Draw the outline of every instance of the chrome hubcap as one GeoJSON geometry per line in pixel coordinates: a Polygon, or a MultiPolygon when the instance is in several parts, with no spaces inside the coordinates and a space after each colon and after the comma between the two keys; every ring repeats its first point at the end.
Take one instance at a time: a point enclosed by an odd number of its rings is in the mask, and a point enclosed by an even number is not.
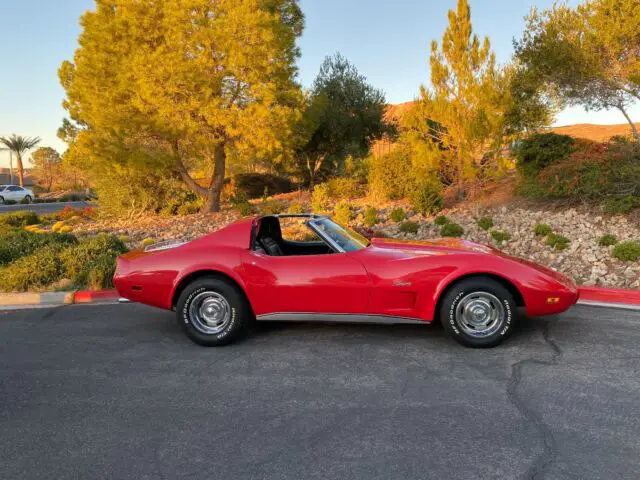
{"type": "Polygon", "coordinates": [[[505,311],[504,306],[500,300],[492,294],[485,292],[475,292],[467,295],[461,300],[456,309],[456,319],[459,326],[466,334],[476,337],[486,337],[491,335],[498,331],[502,326],[505,318],[505,311]]]}
{"type": "Polygon", "coordinates": [[[227,300],[221,295],[215,292],[208,291],[198,294],[193,300],[190,305],[189,310],[190,317],[195,328],[201,332],[207,334],[216,334],[222,332],[228,325],[231,319],[231,307],[227,300]]]}

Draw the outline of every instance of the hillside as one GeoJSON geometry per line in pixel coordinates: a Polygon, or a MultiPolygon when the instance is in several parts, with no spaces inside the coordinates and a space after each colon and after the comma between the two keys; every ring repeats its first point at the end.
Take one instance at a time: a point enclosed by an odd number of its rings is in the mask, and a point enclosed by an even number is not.
{"type": "MultiPolygon", "coordinates": [[[[593,124],[576,124],[551,128],[552,131],[559,134],[565,134],[577,138],[581,138],[601,142],[606,141],[616,135],[631,136],[631,130],[628,124],[603,125],[593,124]]],[[[402,116],[411,106],[413,102],[405,102],[399,104],[389,105],[387,109],[386,116],[387,120],[398,121],[402,116]]],[[[640,122],[636,125],[640,128],[640,122]]]]}
{"type": "MultiPolygon", "coordinates": [[[[590,124],[576,124],[574,125],[570,125],[552,128],[551,130],[556,133],[568,135],[577,138],[581,138],[601,142],[607,141],[614,136],[631,136],[631,129],[629,124],[604,125],[590,124]]],[[[636,124],[640,129],[640,123],[636,124]]]]}

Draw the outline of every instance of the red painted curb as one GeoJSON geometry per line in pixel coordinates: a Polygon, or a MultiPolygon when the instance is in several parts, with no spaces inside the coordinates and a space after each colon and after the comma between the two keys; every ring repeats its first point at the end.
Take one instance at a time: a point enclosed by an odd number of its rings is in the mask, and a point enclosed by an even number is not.
{"type": "MultiPolygon", "coordinates": [[[[632,290],[586,286],[579,287],[579,300],[583,301],[592,302],[631,305],[636,305],[640,306],[640,290],[632,290]]],[[[102,301],[118,300],[119,296],[116,290],[103,290],[99,291],[81,291],[75,292],[73,299],[73,303],[90,303],[102,301]]]]}
{"type": "Polygon", "coordinates": [[[79,291],[74,293],[73,303],[91,303],[99,301],[116,300],[120,297],[119,296],[116,290],[103,290],[99,291],[79,291]]]}
{"type": "Polygon", "coordinates": [[[585,287],[579,287],[579,300],[590,301],[594,302],[633,305],[640,305],[640,290],[632,290],[583,286],[585,287]]]}

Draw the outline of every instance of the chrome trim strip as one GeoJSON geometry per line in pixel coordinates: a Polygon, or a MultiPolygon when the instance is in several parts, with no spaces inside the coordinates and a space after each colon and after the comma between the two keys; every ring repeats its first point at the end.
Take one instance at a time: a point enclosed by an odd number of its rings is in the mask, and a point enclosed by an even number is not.
{"type": "Polygon", "coordinates": [[[257,321],[308,322],[321,322],[344,323],[386,324],[388,325],[399,324],[405,324],[424,325],[432,322],[413,318],[385,315],[351,314],[319,313],[274,313],[255,316],[257,321]]]}

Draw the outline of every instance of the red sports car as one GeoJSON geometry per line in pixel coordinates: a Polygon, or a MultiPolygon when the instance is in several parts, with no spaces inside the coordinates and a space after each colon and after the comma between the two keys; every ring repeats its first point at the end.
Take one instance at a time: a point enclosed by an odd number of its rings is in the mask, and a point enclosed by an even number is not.
{"type": "Polygon", "coordinates": [[[243,219],[217,231],[187,243],[157,245],[123,255],[118,260],[114,283],[120,295],[129,300],[169,310],[174,310],[187,335],[198,344],[212,346],[228,344],[241,338],[252,320],[365,322],[427,324],[439,319],[448,333],[463,345],[474,347],[495,347],[510,335],[520,311],[531,317],[563,312],[578,300],[578,291],[572,280],[552,270],[522,259],[509,256],[491,247],[462,240],[408,241],[375,238],[370,241],[322,215],[275,215],[243,219]]]}

